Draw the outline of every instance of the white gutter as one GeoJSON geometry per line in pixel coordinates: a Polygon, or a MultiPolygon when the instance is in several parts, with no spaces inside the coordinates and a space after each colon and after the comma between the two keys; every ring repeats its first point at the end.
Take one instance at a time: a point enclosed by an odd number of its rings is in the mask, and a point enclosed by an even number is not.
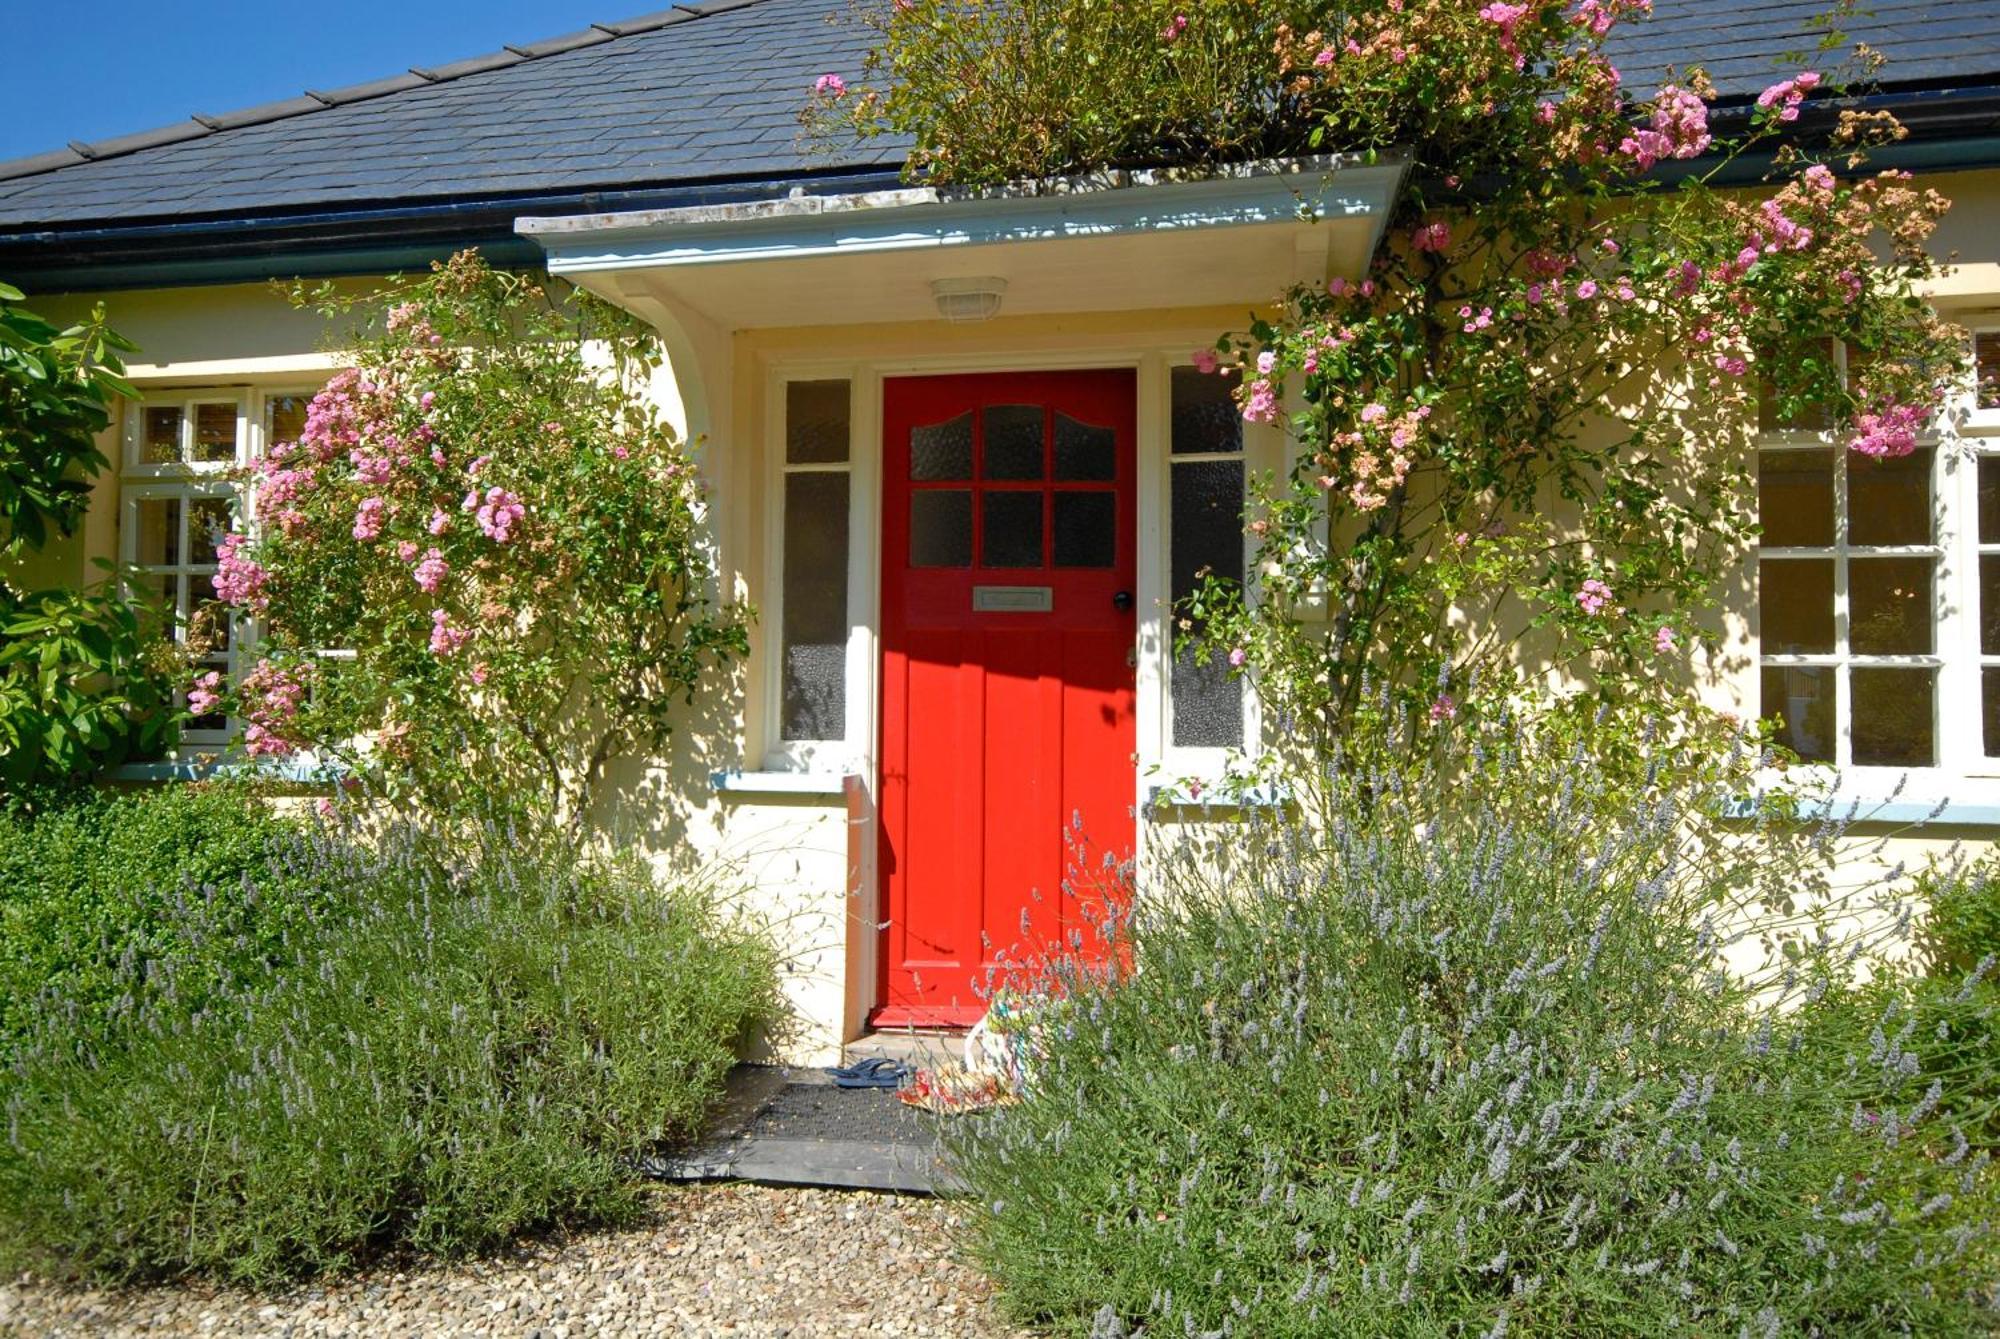
{"type": "Polygon", "coordinates": [[[1373,224],[1367,254],[1376,248],[1409,165],[1402,155],[1329,155],[1196,170],[1108,171],[982,192],[953,192],[927,186],[843,195],[807,195],[802,188],[786,199],[738,204],[516,220],[516,232],[543,247],[552,273],[569,274],[1083,238],[1099,238],[1299,221],[1368,218],[1373,224]]]}

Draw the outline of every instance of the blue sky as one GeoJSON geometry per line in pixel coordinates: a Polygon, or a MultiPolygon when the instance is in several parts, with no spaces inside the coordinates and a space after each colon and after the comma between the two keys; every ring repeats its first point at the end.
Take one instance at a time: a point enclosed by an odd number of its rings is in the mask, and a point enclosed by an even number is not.
{"type": "Polygon", "coordinates": [[[437,64],[666,7],[668,0],[340,0],[330,5],[280,0],[0,0],[0,160],[168,124],[197,112],[219,112],[296,95],[309,87],[334,87],[397,73],[412,65],[437,64]]]}

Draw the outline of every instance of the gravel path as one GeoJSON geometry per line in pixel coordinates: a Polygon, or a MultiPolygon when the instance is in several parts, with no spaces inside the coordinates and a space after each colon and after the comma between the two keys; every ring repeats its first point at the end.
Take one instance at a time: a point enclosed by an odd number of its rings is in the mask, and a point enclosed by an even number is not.
{"type": "Polygon", "coordinates": [[[505,1336],[509,1339],[644,1339],[651,1336],[948,1336],[952,1339],[1011,1339],[1022,1334],[999,1321],[982,1275],[950,1257],[947,1240],[960,1207],[935,1201],[856,1192],[733,1185],[660,1189],[649,1221],[629,1230],[526,1243],[496,1258],[432,1268],[373,1270],[275,1296],[193,1286],[120,1291],[67,1289],[17,1280],[0,1284],[0,1336],[120,1336],[505,1336]]]}

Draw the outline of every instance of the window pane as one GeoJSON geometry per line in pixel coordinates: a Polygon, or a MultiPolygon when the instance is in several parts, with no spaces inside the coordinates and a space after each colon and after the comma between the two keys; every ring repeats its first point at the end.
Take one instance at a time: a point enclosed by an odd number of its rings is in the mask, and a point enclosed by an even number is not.
{"type": "Polygon", "coordinates": [[[1978,408],[1985,410],[2000,409],[2000,331],[1984,331],[1975,337],[1976,362],[1976,400],[1978,408]]]}
{"type": "MultiPolygon", "coordinates": [[[[1178,620],[1181,602],[1197,588],[1206,572],[1240,583],[1243,577],[1243,468],[1240,462],[1224,460],[1172,465],[1170,526],[1171,594],[1178,620]]],[[[1242,681],[1231,676],[1220,656],[1198,661],[1189,650],[1178,650],[1174,658],[1170,684],[1174,745],[1186,747],[1239,747],[1242,743],[1242,681]]]]}
{"type": "Polygon", "coordinates": [[[1171,452],[1177,454],[1241,451],[1244,421],[1232,395],[1241,379],[1235,370],[1205,375],[1192,367],[1176,367],[1171,373],[1171,452]]]}
{"type": "Polygon", "coordinates": [[[1054,478],[1063,481],[1110,481],[1116,478],[1115,432],[1110,428],[1086,424],[1058,412],[1055,416],[1054,451],[1054,478]]]}
{"type": "Polygon", "coordinates": [[[189,517],[188,536],[189,562],[198,565],[214,564],[217,560],[217,544],[222,535],[227,533],[231,524],[231,504],[227,498],[195,498],[188,502],[189,517]]]}
{"type": "Polygon", "coordinates": [[[970,480],[972,472],[972,419],[969,411],[943,423],[917,427],[912,430],[910,477],[914,480],[970,480]]]}
{"type": "Polygon", "coordinates": [[[229,650],[233,629],[229,606],[222,602],[215,591],[212,577],[191,578],[191,597],[193,601],[188,625],[190,639],[203,639],[209,652],[225,653],[229,650]]]}
{"type": "Polygon", "coordinates": [[[1851,452],[1848,463],[1849,513],[1849,542],[1856,545],[1930,544],[1932,537],[1931,476],[1932,450],[1925,447],[1904,457],[1875,460],[1851,452]]]}
{"type": "Polygon", "coordinates": [[[162,630],[167,637],[178,639],[183,622],[180,613],[182,606],[180,598],[181,578],[173,576],[155,578],[148,592],[158,601],[155,611],[163,619],[162,630]]]}
{"type": "Polygon", "coordinates": [[[194,442],[192,460],[199,462],[228,462],[236,460],[238,412],[235,403],[206,403],[195,406],[194,442]]]}
{"type": "Polygon", "coordinates": [[[1980,590],[1979,597],[1980,650],[1983,654],[2000,655],[2000,555],[1982,555],[1979,559],[1980,590]]]}
{"type": "Polygon", "coordinates": [[[179,498],[138,499],[133,505],[136,532],[135,561],[142,566],[171,566],[181,562],[180,523],[182,504],[179,498]]]}
{"type": "Polygon", "coordinates": [[[971,565],[972,544],[971,493],[965,490],[916,491],[911,498],[910,564],[914,567],[967,567],[971,565]]]}
{"type": "Polygon", "coordinates": [[[1043,492],[1037,491],[986,492],[982,497],[982,566],[998,568],[1027,568],[1043,566],[1043,492]]]}
{"type": "Polygon", "coordinates": [[[1759,507],[1763,532],[1760,543],[1770,546],[1831,546],[1834,540],[1833,453],[1829,450],[1770,450],[1759,454],[1759,507]]]}
{"type": "Polygon", "coordinates": [[[822,380],[787,382],[786,422],[786,461],[792,464],[845,462],[849,454],[850,389],[847,380],[822,380]]]}
{"type": "Polygon", "coordinates": [[[996,405],[983,409],[984,453],[983,478],[1003,480],[1038,480],[1044,477],[1045,415],[1043,408],[1035,405],[996,405]]]}
{"type": "Polygon", "coordinates": [[[1850,647],[1857,654],[1929,654],[1933,648],[1934,601],[1932,587],[1933,559],[1924,558],[1853,558],[1849,565],[1850,647]]]}
{"type": "Polygon", "coordinates": [[[2000,456],[1982,455],[1978,462],[1978,538],[1980,543],[2000,543],[2000,456]]]}
{"type": "Polygon", "coordinates": [[[1981,670],[1982,687],[1983,751],[1988,756],[2000,756],[2000,668],[1989,667],[1981,670]]]}
{"type": "Polygon", "coordinates": [[[1767,666],[1762,669],[1760,717],[1777,722],[1776,742],[1810,762],[1834,762],[1834,732],[1836,716],[1836,669],[1822,666],[1767,666]]]}
{"type": "MultiPolygon", "coordinates": [[[[1768,368],[1777,357],[1792,360],[1787,379],[1794,394],[1809,385],[1830,382],[1836,375],[1832,341],[1823,340],[1801,348],[1761,353],[1759,360],[1768,368]]],[[[1793,431],[1824,431],[1830,426],[1826,410],[1820,406],[1806,406],[1789,414],[1782,412],[1772,380],[1762,379],[1759,386],[1758,424],[1760,431],[1788,430],[1793,431]]]]}
{"type": "Polygon", "coordinates": [[[301,395],[272,396],[266,400],[266,449],[279,444],[296,444],[304,429],[310,397],[301,395]]]}
{"type": "Polygon", "coordinates": [[[155,464],[182,463],[181,432],[184,412],[177,406],[153,406],[145,408],[142,418],[140,459],[145,463],[155,464]]]}
{"type": "Polygon", "coordinates": [[[845,654],[848,626],[849,475],[844,472],[809,472],[786,475],[783,589],[783,629],[782,736],[787,740],[840,739],[845,737],[845,654]]]}
{"type": "Polygon", "coordinates": [[[1857,765],[1927,767],[1934,763],[1934,702],[1935,670],[1927,668],[1916,669],[1856,667],[1850,672],[1853,697],[1853,762],[1857,765]]]}
{"type": "Polygon", "coordinates": [[[1069,568],[1108,568],[1116,565],[1116,495],[1108,492],[1057,492],[1054,497],[1054,566],[1069,568]]]}
{"type": "Polygon", "coordinates": [[[1834,565],[1831,559],[1762,559],[1759,564],[1759,604],[1761,648],[1764,655],[1831,653],[1834,649],[1834,565]]]}

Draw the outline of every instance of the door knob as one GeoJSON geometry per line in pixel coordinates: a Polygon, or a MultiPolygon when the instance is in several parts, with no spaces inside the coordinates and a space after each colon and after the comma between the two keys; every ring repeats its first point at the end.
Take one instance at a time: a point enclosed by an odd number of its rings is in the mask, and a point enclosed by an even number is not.
{"type": "Polygon", "coordinates": [[[1113,605],[1120,612],[1128,612],[1132,608],[1133,600],[1130,592],[1122,590],[1113,594],[1113,605]]]}

